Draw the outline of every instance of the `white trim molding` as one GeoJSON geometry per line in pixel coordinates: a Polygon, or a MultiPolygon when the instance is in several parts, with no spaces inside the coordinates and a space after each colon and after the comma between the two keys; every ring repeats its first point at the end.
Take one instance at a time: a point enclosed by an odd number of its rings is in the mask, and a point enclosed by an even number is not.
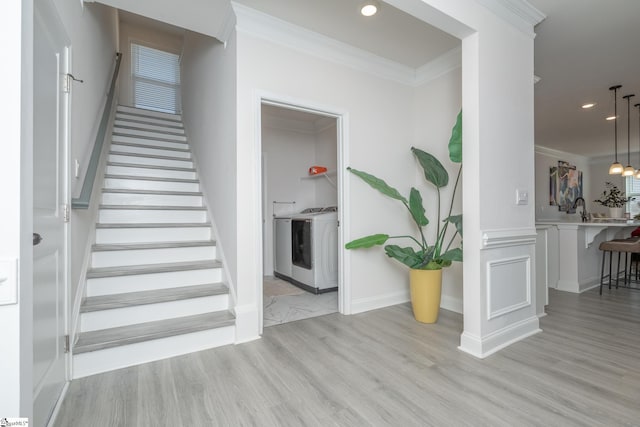
{"type": "Polygon", "coordinates": [[[232,1],[231,3],[236,16],[236,31],[246,34],[307,54],[311,55],[382,78],[415,87],[426,83],[440,76],[461,66],[461,47],[459,46],[443,54],[417,69],[401,64],[312,31],[232,1]]]}
{"type": "Polygon", "coordinates": [[[487,262],[486,274],[487,286],[487,321],[521,309],[531,305],[531,257],[527,255],[500,259],[487,262]],[[497,302],[493,296],[498,295],[503,296],[509,290],[513,293],[516,286],[521,287],[522,295],[515,295],[515,300],[509,302],[509,305],[498,306],[497,302]],[[521,285],[502,276],[499,270],[505,270],[502,272],[512,276],[524,276],[525,280],[521,285]],[[517,268],[518,264],[525,270],[520,272],[506,271],[510,268],[517,268]]]}
{"type": "Polygon", "coordinates": [[[493,332],[481,338],[465,332],[461,335],[461,343],[459,349],[476,357],[483,359],[512,344],[543,331],[539,327],[539,320],[537,316],[534,316],[509,325],[503,328],[493,332]]]}
{"type": "Polygon", "coordinates": [[[533,38],[535,34],[532,30],[533,27],[545,19],[546,15],[533,6],[528,1],[522,0],[478,0],[479,3],[505,21],[524,33],[529,35],[533,38]]]}
{"type": "Polygon", "coordinates": [[[379,295],[372,297],[354,299],[351,304],[351,314],[355,314],[377,309],[409,302],[410,300],[409,290],[407,289],[402,291],[384,294],[385,295],[379,295]]]}
{"type": "Polygon", "coordinates": [[[533,228],[512,229],[490,230],[485,230],[482,234],[482,240],[481,244],[483,249],[490,249],[524,245],[535,245],[537,235],[535,227],[533,228]]]}

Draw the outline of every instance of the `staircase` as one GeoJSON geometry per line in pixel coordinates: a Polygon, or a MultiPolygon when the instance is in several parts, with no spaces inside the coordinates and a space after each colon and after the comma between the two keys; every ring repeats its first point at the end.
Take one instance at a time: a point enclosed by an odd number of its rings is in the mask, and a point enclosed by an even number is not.
{"type": "Polygon", "coordinates": [[[73,348],[73,377],[78,378],[98,373],[233,343],[235,338],[235,318],[229,311],[229,295],[227,286],[223,282],[222,265],[216,258],[216,247],[190,151],[182,125],[180,116],[121,106],[117,109],[96,227],[96,242],[92,249],[90,267],[87,273],[86,296],[80,309],[79,332],[73,348]]]}

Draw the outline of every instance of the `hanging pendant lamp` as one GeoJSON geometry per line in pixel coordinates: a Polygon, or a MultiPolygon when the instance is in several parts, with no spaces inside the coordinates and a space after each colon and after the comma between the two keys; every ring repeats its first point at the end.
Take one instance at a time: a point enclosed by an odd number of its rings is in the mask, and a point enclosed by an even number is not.
{"type": "Polygon", "coordinates": [[[617,103],[617,91],[623,86],[619,85],[616,85],[609,88],[614,94],[614,136],[615,156],[614,163],[610,166],[609,173],[611,175],[620,175],[624,169],[621,163],[619,163],[617,156],[617,103]]]}
{"type": "MultiPolygon", "coordinates": [[[[640,141],[640,103],[638,104],[633,105],[638,108],[638,122],[639,126],[638,127],[639,131],[638,136],[639,134],[639,143],[640,141]]],[[[639,168],[635,173],[635,178],[640,180],[640,166],[639,168]]],[[[639,151],[639,156],[640,154],[640,149],[639,151]]]]}
{"type": "Polygon", "coordinates": [[[635,170],[630,164],[630,99],[636,95],[633,94],[629,94],[622,97],[627,100],[627,112],[628,124],[627,128],[628,150],[628,160],[627,165],[624,169],[622,173],[623,176],[634,176],[635,170]]]}

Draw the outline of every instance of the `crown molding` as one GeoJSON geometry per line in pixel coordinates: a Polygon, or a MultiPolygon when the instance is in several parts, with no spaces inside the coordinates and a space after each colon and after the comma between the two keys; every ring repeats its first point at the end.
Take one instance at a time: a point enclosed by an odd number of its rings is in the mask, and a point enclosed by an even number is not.
{"type": "Polygon", "coordinates": [[[590,158],[586,156],[578,154],[563,151],[539,145],[534,145],[534,152],[538,154],[544,155],[557,158],[561,160],[565,159],[568,157],[577,158],[585,162],[589,162],[590,158]]]}
{"type": "Polygon", "coordinates": [[[411,86],[418,86],[442,75],[460,66],[461,62],[460,48],[453,49],[421,67],[417,70],[328,37],[256,10],[235,2],[230,2],[236,16],[236,30],[241,33],[248,34],[306,54],[312,55],[337,64],[341,65],[385,79],[411,86]]]}
{"type": "Polygon", "coordinates": [[[462,51],[461,45],[450,50],[433,60],[417,69],[413,86],[419,86],[444,75],[456,69],[461,67],[462,51]]]}
{"type": "Polygon", "coordinates": [[[547,16],[525,0],[477,0],[477,2],[522,32],[535,38],[535,33],[532,28],[545,19],[547,16]]]}
{"type": "Polygon", "coordinates": [[[219,40],[224,43],[226,48],[226,44],[234,29],[236,25],[236,16],[232,6],[229,2],[225,7],[224,13],[225,17],[222,22],[222,24],[220,32],[220,36],[219,40]]]}

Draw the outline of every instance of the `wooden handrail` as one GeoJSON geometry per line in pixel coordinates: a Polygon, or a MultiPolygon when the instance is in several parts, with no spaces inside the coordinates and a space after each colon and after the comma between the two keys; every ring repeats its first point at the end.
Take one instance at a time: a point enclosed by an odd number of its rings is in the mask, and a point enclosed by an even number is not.
{"type": "Polygon", "coordinates": [[[101,120],[96,137],[90,159],[89,163],[80,194],[78,198],[73,198],[71,205],[73,209],[88,209],[90,202],[92,190],[96,176],[103,144],[106,134],[113,102],[115,91],[115,87],[119,71],[122,54],[118,52],[116,54],[116,62],[114,71],[101,120]]]}

